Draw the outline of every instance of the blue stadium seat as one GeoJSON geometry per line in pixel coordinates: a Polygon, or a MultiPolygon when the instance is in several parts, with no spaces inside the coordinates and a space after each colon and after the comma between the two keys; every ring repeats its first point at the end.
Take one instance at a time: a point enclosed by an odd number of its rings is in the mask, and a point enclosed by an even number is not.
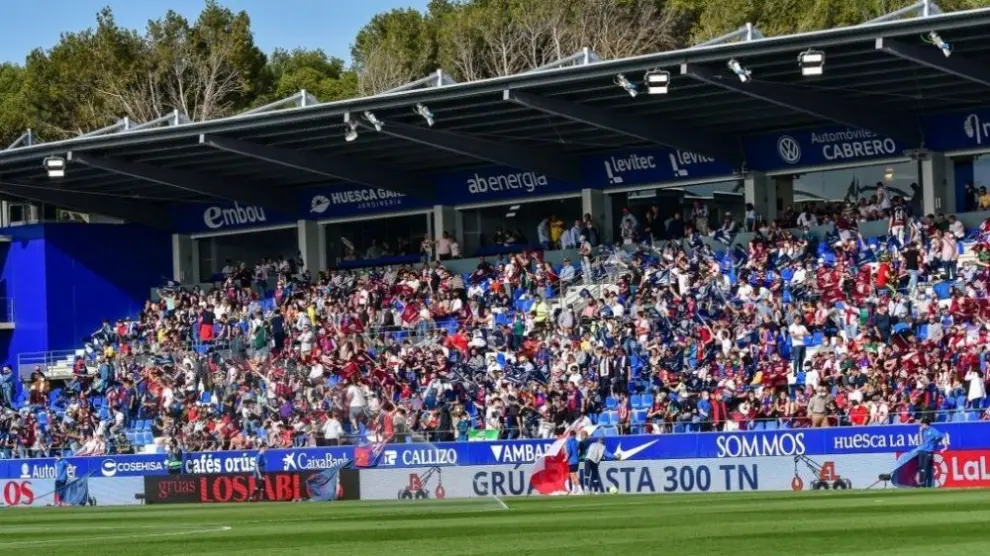
{"type": "Polygon", "coordinates": [[[605,411],[598,415],[598,424],[602,426],[608,426],[611,422],[610,416],[609,412],[605,411]]]}
{"type": "Polygon", "coordinates": [[[609,395],[606,399],[606,405],[607,409],[612,410],[616,410],[618,406],[618,402],[614,397],[610,396],[609,395]]]}

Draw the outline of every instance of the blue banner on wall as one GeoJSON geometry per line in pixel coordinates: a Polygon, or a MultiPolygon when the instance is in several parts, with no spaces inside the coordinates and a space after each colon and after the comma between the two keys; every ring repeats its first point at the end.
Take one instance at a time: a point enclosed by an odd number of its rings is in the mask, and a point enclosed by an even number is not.
{"type": "Polygon", "coordinates": [[[209,204],[201,203],[184,204],[173,209],[173,221],[177,231],[190,233],[199,232],[224,231],[268,226],[289,223],[295,221],[295,217],[276,214],[262,207],[242,204],[235,202],[218,201],[209,204]]]}
{"type": "Polygon", "coordinates": [[[889,137],[883,137],[869,131],[846,127],[831,127],[805,130],[799,130],[749,137],[744,141],[747,163],[752,170],[773,170],[845,163],[904,156],[904,152],[907,146],[889,137]]]}
{"type": "Polygon", "coordinates": [[[570,184],[537,172],[524,171],[505,167],[490,167],[482,169],[437,175],[433,179],[436,189],[439,204],[450,205],[481,203],[492,201],[521,199],[548,195],[572,193],[580,191],[580,185],[570,184]]]}
{"type": "MultiPolygon", "coordinates": [[[[389,190],[357,185],[347,185],[345,186],[331,186],[326,188],[305,190],[300,196],[301,206],[300,212],[306,219],[317,219],[351,217],[431,208],[433,204],[418,198],[389,190]]],[[[423,187],[432,191],[432,186],[424,183],[423,187]]]]}
{"type": "MultiPolygon", "coordinates": [[[[605,439],[609,452],[621,453],[624,460],[651,460],[717,458],[778,457],[878,453],[904,453],[918,445],[918,426],[882,426],[817,429],[794,429],[773,431],[612,437],[605,439]]],[[[546,452],[554,441],[550,439],[462,443],[422,444],[390,444],[383,447],[375,466],[382,468],[413,468],[437,466],[465,466],[531,463],[546,452]]],[[[67,458],[71,476],[124,477],[167,474],[165,455],[160,454],[127,455],[67,458]]],[[[328,447],[270,450],[266,454],[266,472],[295,471],[338,468],[356,460],[354,447],[328,447]]],[[[183,472],[192,474],[248,473],[254,471],[256,451],[187,453],[183,461],[183,472]]],[[[955,450],[990,450],[990,424],[984,423],[935,424],[946,436],[947,446],[955,450]]],[[[55,479],[55,459],[44,458],[28,460],[0,460],[0,479],[55,479]]]]}
{"type": "Polygon", "coordinates": [[[622,187],[653,184],[732,175],[734,170],[730,164],[720,162],[699,153],[665,148],[644,148],[582,158],[582,166],[587,186],[594,188],[622,187]]]}
{"type": "Polygon", "coordinates": [[[936,151],[950,151],[986,147],[990,148],[990,109],[984,108],[969,111],[927,116],[922,118],[926,148],[936,151]]]}

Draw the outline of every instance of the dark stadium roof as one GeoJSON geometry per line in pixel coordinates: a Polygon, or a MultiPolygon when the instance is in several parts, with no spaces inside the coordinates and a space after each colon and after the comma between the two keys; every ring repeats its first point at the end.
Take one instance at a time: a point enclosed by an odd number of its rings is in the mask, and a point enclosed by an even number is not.
{"type": "Polygon", "coordinates": [[[575,180],[579,171],[577,155],[658,143],[742,162],[739,137],[769,131],[836,123],[860,127],[919,144],[918,115],[957,110],[986,104],[990,83],[990,8],[808,33],[709,46],[490,79],[215,120],[38,144],[0,151],[0,192],[97,212],[88,199],[97,199],[120,215],[162,201],[191,201],[223,198],[288,210],[286,190],[314,185],[353,182],[424,193],[425,175],[501,163],[575,180]],[[666,69],[672,76],[669,94],[630,96],[613,81],[619,72],[638,82],[646,70],[666,69]],[[824,76],[813,78],[801,77],[796,56],[810,47],[826,53],[824,76]],[[358,140],[345,143],[345,113],[356,119],[367,109],[386,124],[379,134],[362,122],[358,140]],[[41,162],[48,156],[69,156],[66,178],[50,181],[41,162]],[[953,46],[948,58],[921,37],[934,29],[953,46]],[[734,57],[752,72],[753,82],[742,84],[725,66],[734,57]],[[435,115],[436,125],[430,129],[412,107],[424,102],[435,115]],[[38,185],[58,190],[54,198],[38,185]]]}

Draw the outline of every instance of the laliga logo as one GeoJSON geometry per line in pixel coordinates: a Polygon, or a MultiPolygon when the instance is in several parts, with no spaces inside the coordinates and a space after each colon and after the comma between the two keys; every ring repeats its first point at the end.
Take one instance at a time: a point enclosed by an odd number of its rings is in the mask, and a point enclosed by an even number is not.
{"type": "Polygon", "coordinates": [[[329,199],[325,196],[321,195],[317,195],[312,198],[310,212],[320,214],[324,213],[329,207],[331,203],[329,199]]]}
{"type": "Polygon", "coordinates": [[[777,141],[777,147],[778,153],[782,160],[789,164],[795,164],[800,161],[802,155],[800,145],[795,138],[788,135],[782,135],[777,141]]]}
{"type": "Polygon", "coordinates": [[[263,208],[254,206],[242,207],[235,201],[232,208],[222,208],[218,206],[211,206],[204,211],[203,218],[205,225],[211,229],[218,229],[225,226],[261,223],[266,221],[266,216],[263,208]]]}

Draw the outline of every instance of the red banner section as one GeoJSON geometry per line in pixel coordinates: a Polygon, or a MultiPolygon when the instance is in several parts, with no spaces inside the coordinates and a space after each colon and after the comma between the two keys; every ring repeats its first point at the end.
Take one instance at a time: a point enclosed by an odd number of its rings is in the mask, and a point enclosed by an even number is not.
{"type": "Polygon", "coordinates": [[[990,450],[977,450],[967,451],[947,450],[935,455],[934,466],[935,481],[937,486],[947,488],[983,488],[990,487],[990,450]]]}
{"type": "MultiPolygon", "coordinates": [[[[258,501],[258,480],[251,474],[223,474],[218,475],[194,475],[148,476],[144,478],[145,502],[149,504],[172,503],[230,503],[258,501]]],[[[265,473],[261,495],[261,501],[343,500],[348,499],[355,500],[360,498],[360,482],[356,470],[341,470],[333,496],[315,492],[309,480],[319,475],[319,471],[295,473],[265,473]]]]}

